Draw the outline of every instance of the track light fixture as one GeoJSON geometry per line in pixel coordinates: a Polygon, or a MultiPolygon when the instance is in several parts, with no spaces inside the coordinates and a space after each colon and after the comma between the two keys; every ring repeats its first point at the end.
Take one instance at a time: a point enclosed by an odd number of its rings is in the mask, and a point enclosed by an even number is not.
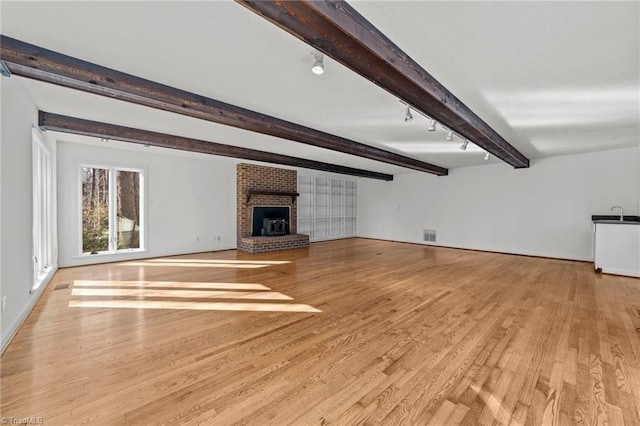
{"type": "MultiPolygon", "coordinates": [[[[413,116],[410,110],[413,108],[414,112],[416,112],[424,117],[429,120],[429,124],[427,130],[430,132],[435,132],[437,129],[437,120],[427,115],[418,109],[414,108],[402,99],[397,100],[406,107],[406,111],[404,119],[405,122],[409,122],[413,120],[413,116]]],[[[442,128],[446,131],[446,141],[452,141],[454,134],[464,141],[459,150],[466,151],[469,141],[461,135],[446,127],[441,124],[442,128]]],[[[489,156],[484,159],[488,160],[489,156]]]]}
{"type": "Polygon", "coordinates": [[[407,106],[406,109],[406,113],[404,119],[405,122],[409,122],[413,120],[413,115],[411,114],[410,107],[407,106]]]}
{"type": "Polygon", "coordinates": [[[312,54],[314,56],[315,60],[312,67],[312,72],[317,75],[319,75],[323,74],[324,70],[323,58],[323,54],[313,49],[312,54]]]}
{"type": "Polygon", "coordinates": [[[489,160],[490,158],[490,153],[486,151],[485,150],[484,160],[489,160]]]}

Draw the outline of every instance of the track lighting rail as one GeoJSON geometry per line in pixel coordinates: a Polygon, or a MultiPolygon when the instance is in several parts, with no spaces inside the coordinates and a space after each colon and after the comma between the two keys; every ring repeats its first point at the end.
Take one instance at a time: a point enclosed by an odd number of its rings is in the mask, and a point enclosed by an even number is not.
{"type": "Polygon", "coordinates": [[[430,115],[434,119],[499,158],[517,168],[529,167],[529,160],[495,131],[452,93],[396,45],[356,10],[344,1],[277,1],[235,0],[240,4],[315,48],[398,98],[403,99],[417,110],[430,115]]]}

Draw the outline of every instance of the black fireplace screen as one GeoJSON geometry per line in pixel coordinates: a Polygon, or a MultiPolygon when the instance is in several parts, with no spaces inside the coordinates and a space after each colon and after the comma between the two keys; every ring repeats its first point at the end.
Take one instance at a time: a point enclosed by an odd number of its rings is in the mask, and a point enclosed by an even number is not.
{"type": "Polygon", "coordinates": [[[290,228],[289,224],[290,220],[290,208],[287,206],[254,206],[252,214],[252,236],[271,235],[285,235],[290,233],[290,228]]]}

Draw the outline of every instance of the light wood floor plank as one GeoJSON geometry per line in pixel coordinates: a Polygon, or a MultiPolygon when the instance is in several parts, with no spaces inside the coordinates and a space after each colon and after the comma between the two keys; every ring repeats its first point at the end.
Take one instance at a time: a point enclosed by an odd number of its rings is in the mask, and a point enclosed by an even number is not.
{"type": "Polygon", "coordinates": [[[36,307],[3,355],[0,366],[1,416],[17,418],[42,417],[45,424],[76,425],[152,424],[337,425],[365,424],[506,425],[640,424],[640,302],[640,280],[595,273],[589,263],[458,250],[362,239],[313,243],[309,249],[251,255],[234,250],[59,270],[36,307]]]}

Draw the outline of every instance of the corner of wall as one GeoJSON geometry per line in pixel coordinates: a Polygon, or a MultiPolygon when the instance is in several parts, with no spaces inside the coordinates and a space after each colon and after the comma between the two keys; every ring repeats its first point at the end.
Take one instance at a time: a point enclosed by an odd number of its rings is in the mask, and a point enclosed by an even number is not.
{"type": "Polygon", "coordinates": [[[364,180],[359,187],[358,204],[358,236],[416,243],[422,243],[421,233],[425,229],[436,229],[438,233],[438,245],[492,251],[579,260],[593,260],[593,250],[591,214],[607,214],[613,204],[626,205],[628,209],[640,208],[640,154],[634,146],[618,149],[546,158],[536,161],[530,169],[514,170],[500,164],[459,168],[448,176],[435,178],[422,173],[410,173],[399,175],[393,182],[385,183],[364,180]]]}
{"type": "Polygon", "coordinates": [[[1,250],[2,261],[1,278],[2,296],[7,298],[7,309],[2,314],[1,343],[5,345],[31,310],[37,300],[38,292],[32,294],[30,290],[33,280],[33,268],[31,259],[33,255],[32,232],[32,210],[33,206],[32,191],[32,128],[37,125],[37,108],[30,95],[18,78],[3,78],[1,96],[2,143],[0,149],[5,154],[0,157],[2,163],[0,184],[1,204],[12,208],[3,210],[0,225],[3,246],[1,250]]]}
{"type": "Polygon", "coordinates": [[[30,293],[29,303],[24,307],[20,313],[6,329],[8,330],[7,334],[3,332],[0,342],[0,354],[4,352],[8,345],[19,330],[43,294],[57,271],[57,266],[54,266],[47,276],[36,290],[30,293]]]}

